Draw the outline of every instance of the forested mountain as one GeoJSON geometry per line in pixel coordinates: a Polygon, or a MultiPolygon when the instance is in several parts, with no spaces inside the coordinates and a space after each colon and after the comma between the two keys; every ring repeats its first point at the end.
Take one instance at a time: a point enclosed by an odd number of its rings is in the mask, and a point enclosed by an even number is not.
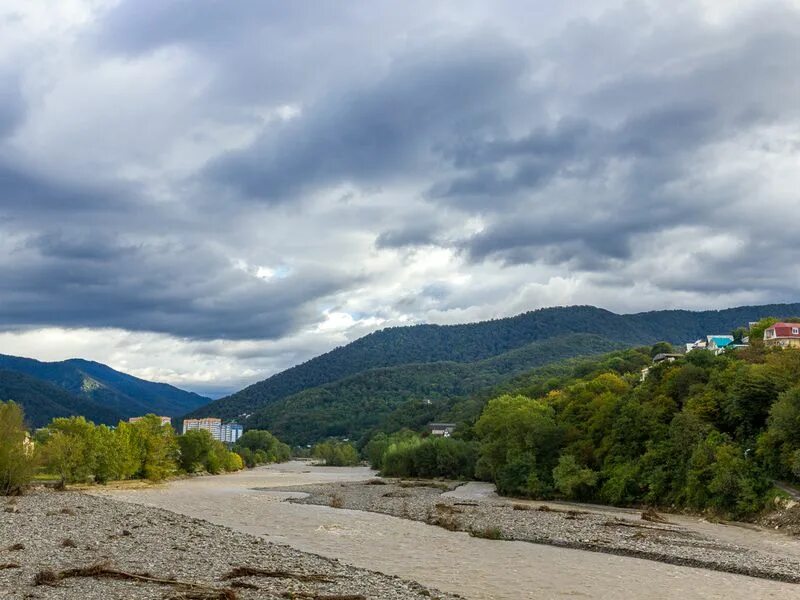
{"type": "Polygon", "coordinates": [[[12,400],[22,406],[29,426],[34,428],[44,426],[56,417],[83,416],[97,423],[115,424],[120,420],[121,415],[88,399],[72,394],[53,384],[20,372],[0,369],[0,401],[12,400]]]}
{"type": "Polygon", "coordinates": [[[467,363],[445,361],[372,369],[338,381],[306,390],[268,404],[249,418],[246,425],[251,428],[267,428],[289,444],[303,444],[334,436],[361,438],[376,428],[383,428],[391,422],[390,430],[402,427],[420,427],[436,416],[447,412],[450,401],[468,396],[496,385],[536,366],[577,356],[604,353],[624,345],[595,335],[574,334],[550,340],[539,341],[489,359],[467,363]]]}
{"type": "Polygon", "coordinates": [[[208,398],[161,383],[150,382],[117,371],[100,363],[78,359],[73,359],[57,362],[41,362],[33,359],[4,355],[0,355],[0,369],[22,373],[50,383],[75,396],[91,401],[92,405],[102,407],[111,413],[125,418],[152,413],[168,416],[179,416],[208,402],[208,398]]]}
{"type": "MultiPolygon", "coordinates": [[[[537,310],[513,317],[463,325],[420,325],[389,328],[374,333],[282,372],[232,395],[195,410],[190,416],[217,416],[225,418],[235,418],[266,409],[252,418],[261,426],[273,426],[269,419],[276,413],[266,408],[270,403],[374,369],[441,362],[456,363],[472,363],[499,356],[537,341],[554,339],[572,334],[594,334],[610,342],[628,345],[651,344],[662,340],[677,343],[687,342],[709,333],[727,333],[736,328],[766,316],[800,313],[800,304],[741,307],[723,310],[698,312],[679,310],[660,311],[622,315],[591,306],[558,307],[537,310]]],[[[569,357],[590,353],[577,348],[569,357]]],[[[419,380],[416,389],[423,394],[424,381],[419,380]]],[[[528,363],[528,368],[553,361],[528,363]]],[[[569,356],[560,355],[552,358],[559,361],[569,356]]],[[[319,399],[325,394],[321,391],[314,393],[319,399]]]]}

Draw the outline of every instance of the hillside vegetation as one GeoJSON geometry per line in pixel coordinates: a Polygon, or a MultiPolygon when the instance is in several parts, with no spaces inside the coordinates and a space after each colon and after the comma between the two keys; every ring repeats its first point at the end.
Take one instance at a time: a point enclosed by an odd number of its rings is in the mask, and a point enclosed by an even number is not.
{"type": "Polygon", "coordinates": [[[22,380],[18,381],[17,392],[14,396],[0,395],[0,399],[13,398],[23,403],[23,396],[27,397],[26,415],[30,422],[47,422],[54,416],[63,416],[79,414],[103,423],[115,423],[119,417],[125,418],[152,413],[176,417],[209,402],[208,398],[161,383],[150,382],[120,372],[100,363],[78,359],[55,362],[43,362],[32,359],[0,354],[0,369],[27,375],[32,388],[30,393],[25,392],[22,380]],[[34,397],[47,398],[67,409],[66,413],[60,412],[54,407],[46,408],[46,404],[41,404],[42,412],[29,400],[34,397]],[[50,384],[69,395],[60,394],[43,384],[50,384]],[[34,385],[34,378],[42,383],[34,385]],[[38,393],[32,391],[35,386],[38,393]]]}
{"type": "Polygon", "coordinates": [[[606,345],[600,352],[618,347],[651,344],[663,340],[680,344],[710,333],[726,333],[744,324],[774,314],[800,313],[800,304],[745,307],[716,311],[662,311],[624,315],[589,306],[564,307],[543,309],[508,318],[463,325],[422,325],[391,328],[376,332],[193,411],[189,416],[215,416],[223,418],[240,418],[244,415],[252,415],[246,426],[272,428],[294,442],[312,442],[328,435],[344,435],[356,438],[373,427],[381,427],[382,419],[395,417],[398,424],[415,425],[406,421],[415,413],[420,417],[441,412],[438,407],[415,410],[423,399],[437,399],[449,403],[498,384],[517,373],[516,368],[485,370],[481,364],[474,373],[476,363],[504,355],[524,369],[593,353],[592,349],[576,345],[568,351],[531,357],[528,362],[509,354],[538,342],[570,345],[570,336],[578,334],[598,336],[606,345]],[[293,425],[294,416],[302,423],[293,425]],[[423,365],[439,365],[428,369],[423,365]]]}
{"type": "Polygon", "coordinates": [[[533,343],[499,356],[471,363],[441,362],[374,369],[270,403],[247,420],[248,427],[267,428],[291,444],[303,444],[330,437],[347,437],[359,440],[376,429],[394,430],[403,427],[420,427],[436,416],[443,413],[454,399],[466,397],[495,385],[535,366],[580,355],[599,354],[621,346],[619,342],[610,341],[598,336],[576,334],[556,339],[533,343]]]}
{"type": "Polygon", "coordinates": [[[653,366],[642,382],[641,368],[649,364],[654,350],[643,348],[617,352],[589,361],[578,361],[552,377],[543,372],[527,374],[503,386],[502,393],[491,398],[475,421],[460,428],[453,440],[425,438],[411,431],[377,435],[365,446],[365,455],[387,475],[473,477],[494,481],[501,494],[542,498],[560,498],[620,505],[651,505],[709,511],[727,517],[748,517],[762,510],[775,494],[773,480],[800,483],[800,350],[771,350],[758,346],[718,355],[699,349],[674,362],[653,366]]]}
{"type": "Polygon", "coordinates": [[[42,427],[54,418],[81,415],[98,423],[115,424],[122,418],[116,412],[82,397],[74,395],[55,385],[19,372],[0,370],[0,400],[14,399],[24,410],[27,417],[27,424],[32,428],[42,427]]]}

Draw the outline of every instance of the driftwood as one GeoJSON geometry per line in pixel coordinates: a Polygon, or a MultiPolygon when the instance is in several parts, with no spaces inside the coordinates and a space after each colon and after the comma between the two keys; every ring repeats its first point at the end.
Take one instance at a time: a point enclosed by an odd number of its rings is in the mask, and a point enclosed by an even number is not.
{"type": "Polygon", "coordinates": [[[54,585],[66,579],[75,578],[103,578],[128,580],[186,588],[187,592],[176,598],[185,598],[189,600],[236,600],[236,595],[234,591],[229,589],[219,589],[203,584],[172,579],[154,577],[148,574],[140,574],[130,573],[109,567],[105,562],[89,566],[69,569],[57,572],[50,570],[39,571],[34,580],[34,585],[54,585]]]}
{"type": "Polygon", "coordinates": [[[286,571],[267,570],[253,567],[241,566],[233,569],[222,577],[223,580],[228,580],[236,578],[254,576],[259,577],[280,578],[291,579],[303,582],[325,582],[330,583],[334,580],[323,575],[313,574],[305,574],[293,573],[286,571]]]}
{"type": "Polygon", "coordinates": [[[14,569],[21,568],[19,564],[13,563],[3,563],[1,564],[0,565],[0,570],[14,569]]]}
{"type": "Polygon", "coordinates": [[[284,592],[281,597],[293,600],[367,600],[366,596],[359,594],[330,595],[302,592],[284,592]]]}

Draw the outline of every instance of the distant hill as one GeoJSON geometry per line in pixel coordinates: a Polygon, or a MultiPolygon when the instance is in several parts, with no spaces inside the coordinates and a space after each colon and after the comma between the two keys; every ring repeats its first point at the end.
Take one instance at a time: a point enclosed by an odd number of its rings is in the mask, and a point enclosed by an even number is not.
{"type": "Polygon", "coordinates": [[[74,396],[90,401],[92,406],[102,407],[110,413],[126,418],[151,413],[174,417],[181,415],[209,402],[208,398],[165,384],[146,381],[120,372],[100,363],[78,359],[73,359],[57,362],[42,362],[32,359],[0,354],[0,369],[25,374],[54,385],[74,396]]]}
{"type": "MultiPolygon", "coordinates": [[[[420,325],[390,328],[372,333],[349,344],[326,353],[193,411],[189,416],[216,416],[224,418],[241,418],[246,414],[253,414],[245,425],[274,427],[291,420],[293,403],[285,403],[285,415],[277,415],[278,408],[268,408],[273,404],[306,391],[319,399],[327,392],[311,390],[361,374],[368,378],[367,372],[374,369],[445,362],[469,364],[500,356],[538,341],[553,340],[576,334],[588,334],[600,337],[609,344],[646,345],[662,340],[680,344],[710,333],[725,333],[766,316],[796,314],[800,311],[800,303],[744,307],[715,311],[668,310],[622,315],[591,306],[558,307],[536,310],[512,317],[462,325],[420,325]]],[[[590,354],[577,344],[567,355],[559,353],[527,363],[528,368],[575,356],[590,354]]],[[[428,389],[423,386],[414,393],[425,394],[428,389]]],[[[304,418],[307,413],[297,412],[297,418],[304,418]]],[[[368,405],[358,410],[371,410],[368,405]]],[[[320,400],[311,404],[326,404],[320,400]]]]}
{"type": "Polygon", "coordinates": [[[249,418],[246,425],[251,428],[267,428],[281,439],[293,445],[302,444],[332,436],[360,438],[375,428],[382,427],[390,415],[395,415],[399,408],[413,403],[414,417],[401,426],[420,426],[442,411],[450,399],[470,395],[505,381],[533,367],[574,357],[604,353],[622,347],[622,343],[587,334],[573,334],[549,340],[538,341],[495,357],[468,363],[444,361],[371,369],[335,382],[312,388],[270,403],[249,418]]]}
{"type": "Polygon", "coordinates": [[[88,399],[72,394],[53,384],[20,372],[0,370],[0,401],[13,400],[23,407],[28,425],[35,428],[44,426],[55,417],[82,416],[97,423],[115,424],[121,419],[121,415],[88,399]]]}

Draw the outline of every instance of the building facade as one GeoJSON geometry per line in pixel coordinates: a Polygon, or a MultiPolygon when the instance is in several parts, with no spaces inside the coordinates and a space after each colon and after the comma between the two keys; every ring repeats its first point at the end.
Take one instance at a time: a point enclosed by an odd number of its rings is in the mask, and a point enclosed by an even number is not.
{"type": "Polygon", "coordinates": [[[435,436],[446,437],[450,437],[456,428],[456,423],[431,423],[428,425],[431,436],[435,436]]]}
{"type": "Polygon", "coordinates": [[[209,431],[214,439],[221,440],[222,421],[218,418],[203,418],[199,419],[187,419],[183,421],[183,426],[182,433],[185,434],[189,431],[198,430],[205,430],[209,431]]]}
{"type": "Polygon", "coordinates": [[[228,423],[222,423],[222,420],[218,418],[203,418],[201,419],[188,419],[183,421],[183,434],[195,430],[204,430],[209,431],[213,439],[231,444],[236,443],[243,433],[243,425],[234,422],[228,423]]]}
{"type": "Polygon", "coordinates": [[[783,322],[776,323],[765,330],[763,339],[765,347],[794,348],[800,348],[800,323],[788,323],[783,322]]]}
{"type": "Polygon", "coordinates": [[[236,443],[243,433],[243,425],[233,422],[224,424],[221,427],[221,441],[231,444],[236,443]]]}

